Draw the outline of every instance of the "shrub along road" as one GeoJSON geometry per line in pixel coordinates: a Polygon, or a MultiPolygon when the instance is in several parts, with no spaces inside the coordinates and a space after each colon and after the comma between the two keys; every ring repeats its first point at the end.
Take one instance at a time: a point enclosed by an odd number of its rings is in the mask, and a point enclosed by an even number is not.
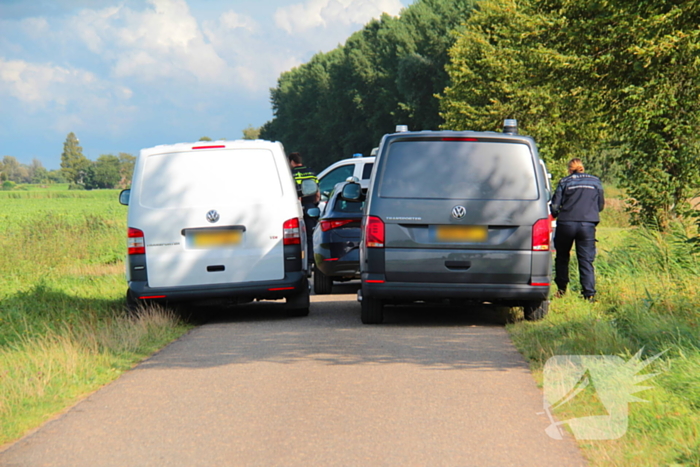
{"type": "Polygon", "coordinates": [[[309,465],[581,466],[586,464],[573,439],[553,440],[544,433],[549,421],[542,413],[542,393],[536,386],[524,360],[511,343],[503,326],[503,312],[482,310],[465,313],[449,308],[387,308],[386,325],[361,326],[354,285],[336,286],[340,294],[314,297],[309,318],[285,318],[282,303],[256,303],[223,311],[210,322],[194,330],[46,425],[0,452],[0,465],[84,466],[309,465]]]}

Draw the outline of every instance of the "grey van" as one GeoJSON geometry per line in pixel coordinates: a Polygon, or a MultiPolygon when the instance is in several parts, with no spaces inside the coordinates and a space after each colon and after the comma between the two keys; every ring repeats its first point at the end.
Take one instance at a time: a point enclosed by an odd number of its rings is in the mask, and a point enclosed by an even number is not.
{"type": "Polygon", "coordinates": [[[363,237],[360,250],[361,289],[358,293],[363,324],[375,324],[383,322],[383,307],[387,304],[441,300],[489,302],[523,307],[526,320],[540,319],[547,313],[552,264],[551,254],[552,222],[548,208],[550,190],[548,174],[532,138],[517,134],[517,127],[509,126],[504,133],[490,132],[419,131],[388,134],[383,137],[370,181],[363,221],[363,237]]]}

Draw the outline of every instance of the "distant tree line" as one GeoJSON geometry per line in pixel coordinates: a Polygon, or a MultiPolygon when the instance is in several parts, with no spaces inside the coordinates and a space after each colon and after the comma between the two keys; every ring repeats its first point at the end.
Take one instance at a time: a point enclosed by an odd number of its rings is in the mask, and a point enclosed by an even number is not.
{"type": "Polygon", "coordinates": [[[72,131],[67,136],[61,158],[61,170],[68,182],[70,182],[72,188],[92,189],[125,187],[130,186],[136,157],[126,153],[120,153],[118,157],[111,154],[99,156],[96,161],[92,161],[83,155],[79,140],[72,131]]]}
{"type": "Polygon", "coordinates": [[[558,176],[563,175],[563,161],[581,156],[594,171],[625,188],[631,202],[634,222],[666,229],[672,219],[691,214],[689,200],[700,192],[700,27],[700,2],[688,0],[630,2],[626,0],[583,2],[572,0],[417,0],[397,18],[385,15],[369,23],[335,50],[315,55],[309,62],[281,75],[271,94],[274,118],[262,127],[260,137],[282,141],[286,149],[303,152],[309,164],[320,168],[358,151],[365,154],[398,124],[407,124],[410,129],[500,130],[504,118],[517,118],[522,133],[535,137],[544,159],[558,176]]]}
{"type": "Polygon", "coordinates": [[[6,186],[11,186],[15,184],[36,184],[65,183],[66,179],[60,170],[47,170],[43,165],[40,160],[34,158],[31,164],[28,165],[20,163],[14,156],[4,156],[0,163],[0,183],[9,182],[6,186]]]}

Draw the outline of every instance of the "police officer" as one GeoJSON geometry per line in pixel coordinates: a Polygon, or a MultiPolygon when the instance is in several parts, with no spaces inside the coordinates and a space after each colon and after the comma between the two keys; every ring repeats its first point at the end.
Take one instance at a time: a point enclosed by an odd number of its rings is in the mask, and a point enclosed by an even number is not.
{"type": "Polygon", "coordinates": [[[318,191],[314,194],[303,197],[301,195],[301,185],[303,180],[312,180],[318,184],[318,179],[315,173],[303,165],[302,156],[297,152],[291,152],[288,157],[294,178],[296,182],[298,195],[303,209],[304,217],[304,221],[306,228],[308,251],[309,261],[312,265],[314,261],[313,244],[313,231],[318,219],[308,216],[307,212],[309,208],[318,207],[320,199],[320,194],[318,191]]]}
{"type": "Polygon", "coordinates": [[[584,172],[584,167],[580,159],[574,158],[568,164],[569,176],[560,180],[551,202],[551,213],[557,220],[554,244],[556,250],[555,271],[555,282],[558,288],[557,297],[566,292],[569,280],[569,266],[570,252],[575,241],[583,297],[587,300],[593,301],[596,293],[595,284],[595,273],[593,265],[596,253],[596,227],[600,220],[599,212],[603,210],[605,202],[602,183],[599,178],[584,172]]]}

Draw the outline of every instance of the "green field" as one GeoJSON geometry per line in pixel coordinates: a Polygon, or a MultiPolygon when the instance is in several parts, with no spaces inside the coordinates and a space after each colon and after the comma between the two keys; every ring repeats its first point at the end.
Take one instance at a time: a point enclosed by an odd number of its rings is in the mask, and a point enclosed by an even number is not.
{"type": "Polygon", "coordinates": [[[137,318],[128,317],[123,308],[126,287],[123,259],[126,253],[126,208],[117,202],[118,190],[70,191],[64,186],[0,192],[0,340],[0,445],[17,438],[104,384],[183,333],[188,329],[165,311],[152,310],[137,318]]]}

